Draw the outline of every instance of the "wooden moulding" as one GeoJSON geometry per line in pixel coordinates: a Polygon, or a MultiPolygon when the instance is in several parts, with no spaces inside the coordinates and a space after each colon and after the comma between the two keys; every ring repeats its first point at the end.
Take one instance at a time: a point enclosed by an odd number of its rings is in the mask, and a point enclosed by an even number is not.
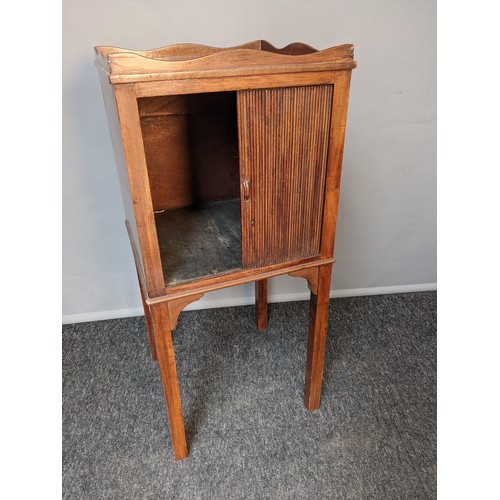
{"type": "Polygon", "coordinates": [[[204,295],[203,293],[199,293],[176,299],[168,301],[169,314],[170,320],[170,326],[171,330],[175,329],[177,325],[179,315],[186,306],[195,301],[200,299],[204,295]]]}
{"type": "Polygon", "coordinates": [[[174,95],[245,90],[270,88],[297,87],[311,85],[335,84],[337,71],[305,71],[298,73],[270,74],[262,76],[254,75],[227,77],[198,78],[144,82],[135,83],[137,98],[169,95],[174,95]]]}
{"type": "Polygon", "coordinates": [[[219,48],[200,45],[186,44],[174,45],[148,51],[136,51],[115,47],[103,46],[95,47],[96,63],[108,73],[110,82],[114,84],[197,78],[224,77],[267,74],[352,69],[356,67],[356,63],[353,59],[353,45],[347,44],[329,48],[319,51],[307,45],[297,42],[280,49],[262,39],[239,46],[228,48],[219,48]]]}
{"type": "Polygon", "coordinates": [[[336,261],[332,258],[326,259],[313,258],[311,259],[303,259],[299,261],[283,263],[256,269],[234,271],[230,273],[217,275],[213,277],[196,280],[166,288],[164,296],[151,297],[147,300],[148,304],[171,300],[192,295],[196,293],[205,293],[242,284],[261,280],[280,275],[328,264],[332,264],[336,261]]]}
{"type": "Polygon", "coordinates": [[[301,277],[307,280],[309,290],[316,296],[318,292],[318,267],[314,267],[312,268],[308,268],[290,272],[288,274],[293,277],[301,277]]]}

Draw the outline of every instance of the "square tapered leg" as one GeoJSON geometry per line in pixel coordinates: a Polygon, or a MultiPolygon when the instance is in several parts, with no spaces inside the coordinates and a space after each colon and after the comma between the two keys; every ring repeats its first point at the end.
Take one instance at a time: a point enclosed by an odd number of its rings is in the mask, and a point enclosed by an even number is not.
{"type": "Polygon", "coordinates": [[[320,402],[323,370],[326,341],[328,318],[329,296],[332,265],[330,264],[319,267],[319,272],[317,294],[311,293],[308,332],[307,352],[304,403],[308,410],[314,410],[319,408],[320,402]]]}
{"type": "Polygon", "coordinates": [[[267,279],[266,279],[255,282],[256,308],[256,323],[258,330],[267,330],[267,319],[268,315],[267,304],[267,279]]]}
{"type": "Polygon", "coordinates": [[[160,371],[164,395],[167,409],[170,431],[175,459],[180,460],[184,458],[188,455],[182,412],[180,393],[178,383],[172,336],[168,305],[168,302],[160,302],[150,306],[156,346],[156,350],[160,371]]]}

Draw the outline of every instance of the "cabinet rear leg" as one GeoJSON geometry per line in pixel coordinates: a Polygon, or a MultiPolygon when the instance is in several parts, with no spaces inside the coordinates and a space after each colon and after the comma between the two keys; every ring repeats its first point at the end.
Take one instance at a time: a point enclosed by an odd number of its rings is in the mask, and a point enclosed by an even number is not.
{"type": "Polygon", "coordinates": [[[259,281],[255,282],[256,308],[256,323],[258,330],[267,330],[267,319],[268,315],[267,306],[267,278],[259,281]]]}

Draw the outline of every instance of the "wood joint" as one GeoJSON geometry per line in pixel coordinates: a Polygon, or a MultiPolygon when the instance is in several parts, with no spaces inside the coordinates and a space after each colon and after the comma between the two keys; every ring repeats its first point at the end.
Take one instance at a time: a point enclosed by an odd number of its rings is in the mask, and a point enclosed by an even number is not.
{"type": "Polygon", "coordinates": [[[198,293],[168,301],[168,306],[170,321],[170,327],[172,331],[177,327],[178,318],[181,312],[186,306],[195,301],[200,299],[205,293],[198,293]]]}
{"type": "Polygon", "coordinates": [[[318,283],[319,271],[318,273],[319,267],[314,267],[310,268],[302,269],[288,273],[291,277],[301,277],[307,280],[308,284],[308,287],[313,294],[317,296],[318,288],[318,283]]]}

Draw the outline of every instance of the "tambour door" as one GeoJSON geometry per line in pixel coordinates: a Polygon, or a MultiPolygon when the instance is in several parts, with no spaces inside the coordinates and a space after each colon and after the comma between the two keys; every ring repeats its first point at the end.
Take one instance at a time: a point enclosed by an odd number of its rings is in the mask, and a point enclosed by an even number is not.
{"type": "Polygon", "coordinates": [[[333,85],[318,85],[297,87],[240,91],[237,96],[241,192],[242,262],[244,268],[254,268],[319,255],[326,169],[333,91],[333,85]]]}

